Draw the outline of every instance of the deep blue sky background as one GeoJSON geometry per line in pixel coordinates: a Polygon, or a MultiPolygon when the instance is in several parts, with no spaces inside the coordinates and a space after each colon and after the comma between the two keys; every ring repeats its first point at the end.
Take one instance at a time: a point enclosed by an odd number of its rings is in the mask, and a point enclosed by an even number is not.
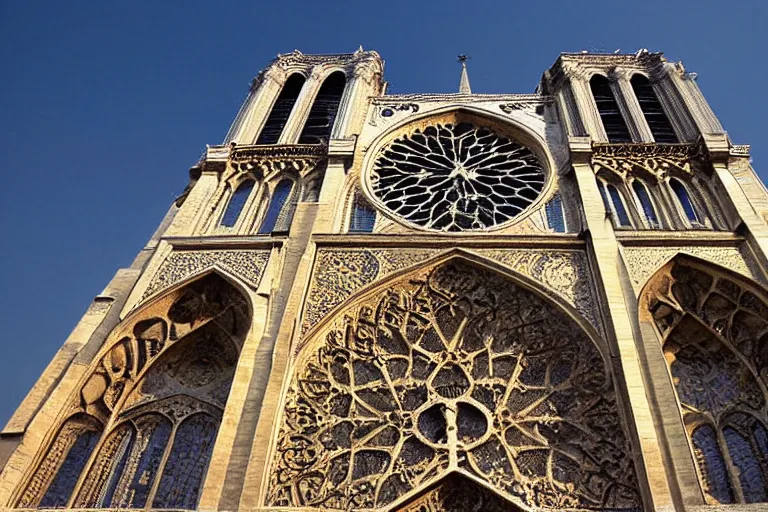
{"type": "Polygon", "coordinates": [[[59,348],[93,297],[103,289],[118,268],[128,266],[187,181],[187,172],[206,145],[220,143],[248,90],[249,81],[278,52],[332,53],[353,51],[360,45],[378,50],[386,62],[385,73],[391,92],[455,92],[459,77],[456,54],[468,53],[472,89],[476,93],[531,92],[560,51],[600,50],[633,52],[642,47],[664,52],[670,60],[683,60],[689,71],[698,71],[700,86],[735,143],[752,143],[754,164],[765,180],[768,160],[766,69],[768,1],[695,1],[493,2],[477,1],[297,2],[281,0],[268,2],[0,2],[0,153],[3,157],[0,196],[0,390],[0,424],[5,422],[59,348]]]}

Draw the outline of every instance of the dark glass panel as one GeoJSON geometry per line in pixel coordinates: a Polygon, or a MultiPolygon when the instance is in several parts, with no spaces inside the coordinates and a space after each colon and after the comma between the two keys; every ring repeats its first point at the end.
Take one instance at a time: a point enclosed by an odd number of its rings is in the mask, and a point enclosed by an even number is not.
{"type": "Polygon", "coordinates": [[[198,414],[184,420],[178,428],[170,455],[167,462],[152,506],[158,508],[192,509],[196,508],[204,478],[208,467],[219,424],[214,418],[203,414],[198,414]]]}
{"type": "Polygon", "coordinates": [[[117,486],[120,481],[131,454],[133,447],[133,431],[129,429],[128,433],[122,440],[119,447],[113,456],[117,458],[117,463],[109,476],[103,496],[99,503],[99,507],[107,507],[112,505],[117,486]]]}
{"type": "Polygon", "coordinates": [[[660,143],[678,143],[679,141],[669,120],[665,113],[649,80],[644,75],[636,74],[631,78],[631,84],[641,109],[653,135],[655,142],[660,143]]]}
{"type": "Polygon", "coordinates": [[[766,478],[762,471],[760,463],[751,443],[746,439],[735,429],[731,427],[724,427],[723,432],[731,459],[733,463],[738,469],[738,476],[744,498],[747,503],[763,502],[767,500],[768,496],[766,486],[766,478]]]}
{"type": "Polygon", "coordinates": [[[660,224],[653,205],[645,185],[636,179],[632,185],[632,187],[641,205],[644,214],[651,228],[659,228],[660,224]]]}
{"type": "Polygon", "coordinates": [[[231,197],[221,221],[221,226],[233,227],[238,219],[247,200],[255,184],[254,180],[247,180],[240,184],[237,189],[231,197]]]}
{"type": "Polygon", "coordinates": [[[68,452],[53,481],[48,488],[39,505],[42,508],[54,508],[65,507],[73,491],[79,477],[102,433],[90,430],[79,434],[68,452]]]}
{"type": "Polygon", "coordinates": [[[734,502],[733,492],[729,481],[727,467],[717,442],[717,437],[713,428],[708,425],[704,425],[697,428],[693,433],[692,438],[699,470],[702,476],[705,492],[719,503],[725,504],[734,502]]]}
{"type": "Polygon", "coordinates": [[[606,187],[610,196],[619,226],[625,227],[627,226],[631,226],[631,223],[620,194],[618,190],[615,186],[608,184],[606,187]]]}
{"type": "Polygon", "coordinates": [[[267,211],[258,233],[261,234],[270,234],[274,229],[284,205],[290,193],[293,184],[290,180],[284,179],[278,183],[271,198],[267,211]]]}
{"type": "Polygon", "coordinates": [[[305,78],[301,75],[296,73],[289,77],[276,101],[264,126],[256,142],[258,145],[277,144],[287,121],[305,82],[305,78]]]}
{"type": "Polygon", "coordinates": [[[345,88],[346,78],[343,72],[338,71],[331,74],[324,82],[317,94],[299,140],[299,144],[317,144],[329,140],[334,123],[338,113],[338,108],[345,88]]]}
{"type": "Polygon", "coordinates": [[[376,212],[370,204],[365,200],[366,199],[359,194],[355,196],[351,221],[349,231],[352,232],[372,232],[376,221],[376,212]]]}
{"type": "Polygon", "coordinates": [[[693,224],[697,226],[700,222],[688,192],[684,185],[675,179],[671,179],[670,184],[677,197],[684,212],[689,221],[693,224]]]}
{"type": "Polygon", "coordinates": [[[546,204],[545,208],[548,225],[556,232],[565,233],[565,220],[561,197],[558,193],[546,204]]]}
{"type": "Polygon", "coordinates": [[[632,138],[629,131],[610,86],[608,79],[601,75],[594,75],[590,81],[590,87],[607,136],[610,142],[631,142],[632,138]]]}

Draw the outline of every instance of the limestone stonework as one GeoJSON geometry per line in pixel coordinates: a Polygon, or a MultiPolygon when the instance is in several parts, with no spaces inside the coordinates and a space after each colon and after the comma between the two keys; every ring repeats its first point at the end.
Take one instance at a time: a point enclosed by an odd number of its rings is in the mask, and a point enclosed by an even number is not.
{"type": "Polygon", "coordinates": [[[749,162],[749,145],[733,145],[696,85],[694,74],[658,53],[561,55],[532,94],[472,94],[465,59],[458,93],[386,95],[381,56],[361,48],[351,54],[311,55],[296,51],[279,56],[258,75],[223,144],[210,146],[190,171],[190,183],[131,267],[120,271],[93,303],[0,434],[0,507],[11,509],[279,510],[494,511],[544,510],[639,511],[766,510],[768,494],[768,193],[749,162]]]}

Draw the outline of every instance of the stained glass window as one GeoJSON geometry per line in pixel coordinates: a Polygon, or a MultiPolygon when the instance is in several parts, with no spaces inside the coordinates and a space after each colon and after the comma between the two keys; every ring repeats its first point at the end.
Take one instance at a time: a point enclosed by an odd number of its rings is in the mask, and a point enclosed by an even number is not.
{"type": "Polygon", "coordinates": [[[293,184],[289,179],[284,179],[277,184],[271,198],[266,214],[259,230],[259,234],[268,234],[274,231],[280,215],[284,207],[286,201],[290,193],[293,184]]]}
{"type": "Polygon", "coordinates": [[[552,229],[556,232],[560,232],[561,233],[566,231],[565,221],[563,207],[561,198],[559,194],[557,194],[547,203],[545,207],[548,225],[552,229]]]}
{"type": "Polygon", "coordinates": [[[233,227],[236,223],[249,196],[254,187],[255,183],[253,180],[248,180],[241,183],[231,197],[221,221],[221,226],[233,227]]]}
{"type": "Polygon", "coordinates": [[[606,188],[611,201],[618,225],[622,227],[627,227],[632,225],[618,189],[613,184],[607,184],[606,188]]]}
{"type": "Polygon", "coordinates": [[[355,196],[349,230],[351,232],[372,232],[376,221],[376,211],[365,199],[359,192],[355,196]]]}
{"type": "Polygon", "coordinates": [[[678,199],[679,202],[688,220],[694,225],[700,225],[700,221],[697,214],[690,197],[688,191],[684,185],[676,179],[670,179],[670,185],[678,199]]]}
{"type": "Polygon", "coordinates": [[[289,77],[284,85],[256,142],[257,145],[277,144],[287,121],[305,82],[305,78],[301,74],[295,73],[289,77]]]}
{"type": "Polygon", "coordinates": [[[82,469],[86,464],[101,435],[101,431],[87,430],[79,434],[67,454],[56,475],[39,504],[39,507],[52,508],[65,507],[74,489],[82,469]]]}
{"type": "Polygon", "coordinates": [[[590,81],[590,86],[601,120],[609,142],[615,143],[622,142],[631,142],[632,138],[629,131],[610,86],[608,79],[601,75],[594,75],[590,81]]]}
{"type": "Polygon", "coordinates": [[[717,436],[713,428],[708,425],[703,425],[693,432],[692,439],[698,464],[702,475],[705,491],[719,503],[725,504],[734,502],[733,494],[730,484],[726,464],[717,441],[717,436]]]}
{"type": "Polygon", "coordinates": [[[656,143],[678,143],[679,141],[669,120],[648,78],[640,74],[635,74],[630,81],[636,97],[656,143]]]}
{"type": "Polygon", "coordinates": [[[660,224],[653,205],[645,185],[636,179],[632,182],[632,187],[650,228],[659,228],[660,224]]]}
{"type": "Polygon", "coordinates": [[[179,427],[154,500],[153,507],[160,508],[192,509],[196,508],[203,482],[209,463],[218,428],[218,421],[206,414],[196,414],[183,421],[179,427]]]}
{"type": "Polygon", "coordinates": [[[758,454],[751,442],[733,427],[729,426],[723,429],[723,433],[731,460],[738,470],[738,476],[746,503],[764,502],[768,500],[766,484],[768,475],[764,475],[761,467],[760,456],[765,460],[768,453],[758,454]]]}
{"type": "Polygon", "coordinates": [[[338,112],[339,105],[345,88],[346,78],[343,72],[338,71],[331,74],[324,82],[317,94],[299,139],[299,144],[317,144],[329,141],[338,112]]]}

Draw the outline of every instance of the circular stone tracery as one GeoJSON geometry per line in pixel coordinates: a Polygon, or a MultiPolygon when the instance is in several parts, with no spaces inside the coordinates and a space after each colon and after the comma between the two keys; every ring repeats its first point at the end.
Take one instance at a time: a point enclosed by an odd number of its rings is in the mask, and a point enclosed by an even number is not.
{"type": "Polygon", "coordinates": [[[381,150],[374,163],[370,178],[370,185],[374,195],[394,214],[409,222],[425,228],[450,232],[487,229],[508,222],[522,212],[540,196],[545,183],[545,173],[542,165],[532,151],[518,143],[489,129],[466,122],[437,123],[394,140],[381,150]]]}

